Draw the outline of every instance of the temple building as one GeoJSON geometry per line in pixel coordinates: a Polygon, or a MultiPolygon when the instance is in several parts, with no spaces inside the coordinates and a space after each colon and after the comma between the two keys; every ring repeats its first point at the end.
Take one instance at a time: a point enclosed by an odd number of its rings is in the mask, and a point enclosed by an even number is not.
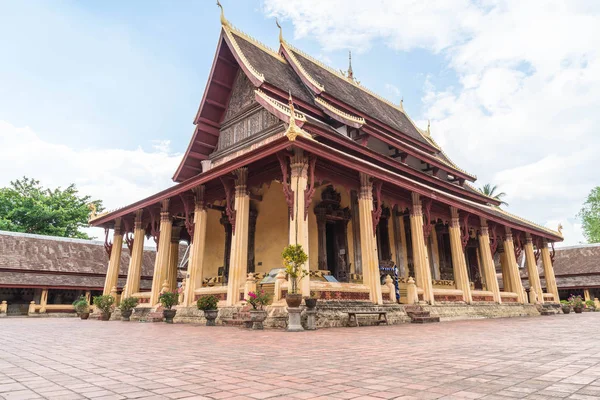
{"type": "MultiPolygon", "coordinates": [[[[83,295],[91,302],[93,297],[102,294],[104,290],[107,253],[110,249],[106,242],[0,231],[0,305],[0,314],[17,315],[48,315],[60,313],[75,313],[71,302],[83,295]]],[[[156,252],[154,247],[144,249],[140,281],[143,289],[150,290],[154,261],[156,252]]],[[[125,284],[129,260],[129,251],[121,251],[120,268],[117,286],[121,287],[125,284]]]]}
{"type": "Polygon", "coordinates": [[[124,239],[131,243],[132,254],[122,295],[139,297],[143,307],[156,308],[160,291],[183,287],[180,308],[191,307],[202,294],[214,294],[221,299],[220,307],[239,307],[248,291],[260,285],[274,294],[273,308],[281,305],[290,284],[282,270],[282,250],[289,244],[301,244],[310,257],[304,267],[309,273],[300,284],[304,297],[314,293],[319,299],[384,304],[499,304],[550,303],[558,301],[550,245],[563,239],[562,234],[503,211],[498,201],[473,188],[476,177],[455,164],[433,139],[431,128],[419,129],[400,104],[391,103],[360,85],[351,67],[343,74],[290,45],[280,29],[278,50],[273,50],[233,27],[221,11],[221,30],[208,81],[194,121],[195,126],[189,145],[172,179],[178,184],[120,209],[93,216],[91,225],[114,230],[113,244],[104,292],[117,285],[124,239]],[[146,234],[159,245],[149,292],[140,287],[141,257],[146,234]],[[190,244],[184,279],[177,281],[177,250],[180,239],[190,244]],[[531,293],[525,293],[516,260],[522,252],[526,257],[531,293]],[[500,254],[504,286],[500,290],[494,264],[495,254],[500,254]],[[536,265],[541,260],[548,287],[543,291],[536,265]]]}

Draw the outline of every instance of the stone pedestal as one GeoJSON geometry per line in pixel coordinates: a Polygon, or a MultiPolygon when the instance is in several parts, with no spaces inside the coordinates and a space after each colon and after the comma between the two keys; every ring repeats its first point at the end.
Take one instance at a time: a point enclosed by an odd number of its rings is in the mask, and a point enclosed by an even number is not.
{"type": "Polygon", "coordinates": [[[301,315],[302,309],[301,307],[293,308],[287,308],[288,314],[288,326],[287,331],[291,332],[295,332],[304,331],[304,330],[301,324],[301,315]]]}
{"type": "Polygon", "coordinates": [[[317,312],[316,309],[306,310],[307,320],[307,330],[316,330],[316,316],[317,312]]]}

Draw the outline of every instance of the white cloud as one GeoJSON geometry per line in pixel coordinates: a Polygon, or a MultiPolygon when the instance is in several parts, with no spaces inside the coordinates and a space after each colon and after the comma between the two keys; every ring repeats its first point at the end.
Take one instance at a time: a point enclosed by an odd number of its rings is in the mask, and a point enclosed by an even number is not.
{"type": "MultiPolygon", "coordinates": [[[[12,180],[25,176],[39,180],[47,187],[67,186],[71,183],[75,183],[81,194],[89,195],[96,199],[101,199],[107,209],[113,209],[140,200],[172,185],[171,177],[181,159],[181,155],[171,153],[169,149],[169,141],[154,141],[154,151],[148,153],[140,148],[135,150],[111,149],[94,149],[76,150],[65,145],[50,143],[43,140],[28,127],[16,127],[5,121],[0,121],[0,187],[4,187],[12,180]]],[[[92,231],[94,236],[101,236],[101,231],[92,231]]]]}
{"type": "Polygon", "coordinates": [[[456,72],[459,81],[448,87],[436,87],[428,81],[424,88],[422,126],[431,118],[433,136],[460,166],[478,175],[480,184],[491,182],[500,185],[505,192],[512,212],[553,228],[561,221],[564,227],[565,244],[575,244],[582,240],[581,226],[575,217],[587,194],[598,182],[595,171],[600,139],[597,128],[600,124],[600,3],[575,1],[528,1],[508,0],[417,2],[381,1],[377,2],[300,0],[265,0],[265,9],[268,14],[291,20],[297,37],[309,36],[317,39],[325,50],[350,48],[367,51],[377,39],[394,49],[405,51],[415,48],[423,48],[442,57],[448,67],[456,72]]]}

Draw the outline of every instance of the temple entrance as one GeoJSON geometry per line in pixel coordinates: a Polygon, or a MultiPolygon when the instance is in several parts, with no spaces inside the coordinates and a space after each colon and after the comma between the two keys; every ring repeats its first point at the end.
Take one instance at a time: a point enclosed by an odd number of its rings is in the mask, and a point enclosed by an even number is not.
{"type": "Polygon", "coordinates": [[[469,281],[473,283],[475,289],[479,290],[483,290],[483,284],[482,275],[479,266],[478,254],[477,247],[477,243],[474,239],[470,239],[468,244],[465,250],[465,255],[467,264],[467,268],[469,276],[469,281]]]}
{"type": "Polygon", "coordinates": [[[322,201],[315,207],[314,211],[317,219],[319,250],[318,265],[319,270],[324,271],[326,270],[340,282],[349,282],[350,266],[348,260],[347,226],[351,218],[351,214],[349,208],[340,208],[341,196],[332,186],[328,186],[321,194],[322,201]]]}

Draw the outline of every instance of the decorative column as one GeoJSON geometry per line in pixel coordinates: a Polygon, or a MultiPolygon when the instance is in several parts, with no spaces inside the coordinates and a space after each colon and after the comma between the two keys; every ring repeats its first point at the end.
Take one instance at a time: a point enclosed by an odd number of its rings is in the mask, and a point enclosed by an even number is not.
{"type": "Polygon", "coordinates": [[[195,290],[202,287],[203,275],[204,258],[206,239],[207,217],[208,219],[207,211],[204,200],[204,193],[205,187],[202,184],[194,189],[195,199],[193,227],[193,234],[188,264],[188,270],[186,276],[186,282],[184,300],[184,305],[189,307],[193,305],[195,298],[195,290]]]}
{"type": "Polygon", "coordinates": [[[439,255],[439,250],[438,237],[435,226],[432,226],[430,236],[430,241],[431,249],[433,260],[433,280],[437,280],[441,279],[440,258],[439,255]]]}
{"type": "MultiPolygon", "coordinates": [[[[455,207],[450,207],[451,215],[451,222],[449,228],[450,243],[452,260],[454,277],[457,289],[463,291],[463,300],[468,303],[472,302],[471,290],[468,275],[465,256],[461,238],[461,229],[459,219],[459,210],[455,207]]],[[[467,229],[466,225],[464,228],[467,229]]]]}
{"type": "Polygon", "coordinates": [[[40,308],[39,312],[42,313],[46,313],[46,309],[48,298],[48,289],[46,288],[44,289],[42,289],[40,300],[40,308]]]}
{"type": "MultiPolygon", "coordinates": [[[[528,275],[530,286],[530,292],[535,292],[535,298],[537,298],[537,303],[544,303],[543,292],[540,279],[535,256],[531,234],[527,233],[526,236],[526,242],[524,247],[527,267],[528,271],[528,275]]],[[[534,297],[532,295],[532,303],[535,303],[534,297]]]]}
{"type": "Polygon", "coordinates": [[[512,280],[510,272],[510,267],[508,258],[504,250],[503,246],[499,246],[498,252],[500,255],[500,260],[502,273],[503,287],[503,292],[516,292],[512,288],[512,280]]]}
{"type": "Polygon", "coordinates": [[[505,258],[506,256],[507,269],[510,279],[510,291],[517,294],[520,303],[527,303],[527,300],[524,291],[515,254],[512,233],[511,229],[509,227],[505,227],[504,252],[505,258]]]}
{"type": "Polygon", "coordinates": [[[560,302],[558,290],[556,280],[549,249],[548,248],[548,243],[544,238],[541,250],[542,263],[544,270],[544,276],[545,276],[547,292],[553,294],[553,299],[556,304],[560,302]]]}
{"type": "Polygon", "coordinates": [[[378,251],[376,245],[376,239],[373,222],[373,188],[370,176],[364,173],[360,173],[361,186],[358,200],[360,227],[360,235],[363,277],[364,284],[369,287],[370,299],[374,304],[383,304],[378,262],[378,251]]]}
{"type": "Polygon", "coordinates": [[[179,258],[179,245],[180,239],[181,227],[172,226],[172,231],[169,252],[169,261],[166,278],[168,285],[169,291],[176,291],[177,289],[178,264],[179,258]]]}
{"type": "Polygon", "coordinates": [[[401,255],[402,253],[401,265],[398,266],[400,275],[405,278],[409,278],[408,255],[408,250],[404,215],[400,214],[398,218],[399,232],[399,237],[401,241],[401,255]]]}
{"type": "Polygon", "coordinates": [[[169,255],[171,243],[172,221],[169,209],[169,199],[166,199],[161,202],[160,225],[158,248],[156,255],[152,286],[152,290],[149,304],[153,306],[157,305],[159,296],[161,292],[164,282],[167,278],[167,270],[169,263],[169,255]]]}
{"type": "Polygon", "coordinates": [[[247,181],[248,171],[245,166],[234,171],[236,176],[235,183],[235,196],[234,201],[235,219],[235,223],[232,228],[232,242],[230,256],[230,264],[228,277],[227,306],[233,306],[240,301],[240,289],[245,281],[247,268],[248,242],[248,231],[250,203],[249,196],[247,189],[247,181]]]}
{"type": "Polygon", "coordinates": [[[106,275],[105,283],[103,291],[103,295],[110,295],[111,289],[118,284],[118,279],[121,255],[123,244],[123,239],[121,227],[121,218],[115,218],[114,228],[113,243],[110,252],[110,257],[106,275]]]}
{"type": "MultiPolygon", "coordinates": [[[[291,170],[290,188],[293,195],[292,209],[289,218],[289,244],[293,245],[297,244],[301,245],[305,253],[309,256],[308,223],[307,215],[305,212],[305,206],[306,202],[305,193],[307,189],[308,179],[308,160],[304,155],[302,149],[296,149],[294,154],[291,158],[290,166],[291,170]]],[[[299,284],[299,289],[303,297],[310,296],[310,278],[307,274],[299,284]]],[[[301,267],[307,272],[310,270],[308,261],[301,267]]],[[[291,288],[291,282],[288,282],[288,288],[291,288]]]]}
{"type": "Polygon", "coordinates": [[[134,293],[138,293],[140,288],[141,270],[143,259],[143,253],[145,237],[145,230],[142,223],[143,209],[135,211],[134,233],[134,237],[127,277],[126,285],[122,294],[123,299],[131,297],[134,293]]]}
{"type": "Polygon", "coordinates": [[[491,252],[489,232],[486,218],[481,218],[481,226],[479,238],[479,252],[484,274],[487,290],[493,293],[494,302],[501,303],[501,297],[492,253],[491,252]]]}
{"type": "Polygon", "coordinates": [[[416,278],[416,286],[423,289],[423,300],[431,304],[435,304],[428,253],[424,238],[422,206],[419,193],[411,193],[412,199],[412,205],[410,213],[410,217],[411,235],[413,251],[413,259],[416,278]]]}

